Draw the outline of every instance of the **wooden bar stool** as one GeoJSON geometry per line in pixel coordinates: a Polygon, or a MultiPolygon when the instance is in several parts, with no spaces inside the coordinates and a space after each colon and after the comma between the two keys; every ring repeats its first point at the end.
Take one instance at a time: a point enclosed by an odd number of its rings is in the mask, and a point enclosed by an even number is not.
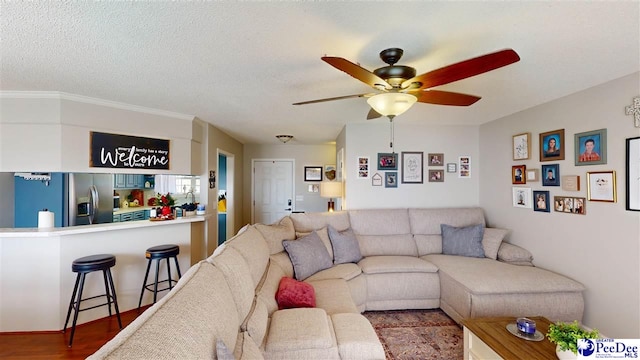
{"type": "Polygon", "coordinates": [[[71,334],[68,347],[72,347],[72,344],[79,312],[106,305],[108,305],[109,311],[109,316],[112,316],[111,304],[113,303],[120,328],[122,329],[122,325],[118,307],[114,284],[110,268],[114,266],[116,262],[115,256],[110,254],[102,254],[98,255],[93,255],[80,258],[73,261],[72,266],[72,271],[77,273],[76,281],[70,302],[63,330],[65,333],[72,309],[74,309],[74,316],[72,326],[71,334]],[[105,294],[95,296],[84,299],[82,297],[86,274],[102,270],[105,289],[105,294]],[[80,305],[82,301],[103,297],[107,299],[106,303],[80,309],[80,305]]]}
{"type": "Polygon", "coordinates": [[[148,260],[148,264],[141,291],[138,307],[140,309],[145,289],[153,292],[153,303],[155,304],[157,300],[157,293],[160,291],[171,290],[173,286],[172,282],[177,283],[177,280],[172,280],[171,268],[169,259],[173,257],[178,275],[178,280],[181,276],[180,267],[176,256],[179,254],[179,245],[169,244],[166,245],[161,245],[149,248],[146,251],[145,256],[148,260]],[[166,280],[158,281],[159,273],[160,261],[164,259],[166,260],[168,277],[166,280]],[[151,283],[147,284],[148,277],[152,262],[155,260],[156,262],[155,281],[151,283]],[[158,283],[168,282],[169,283],[168,287],[162,289],[158,289],[158,283]]]}

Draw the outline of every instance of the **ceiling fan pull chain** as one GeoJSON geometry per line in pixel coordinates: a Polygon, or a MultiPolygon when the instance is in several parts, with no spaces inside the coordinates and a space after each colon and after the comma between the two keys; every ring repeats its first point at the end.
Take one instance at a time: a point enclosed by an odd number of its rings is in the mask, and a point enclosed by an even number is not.
{"type": "Polygon", "coordinates": [[[389,117],[390,121],[390,147],[392,151],[392,154],[395,153],[394,148],[394,128],[393,117],[391,116],[389,117]]]}

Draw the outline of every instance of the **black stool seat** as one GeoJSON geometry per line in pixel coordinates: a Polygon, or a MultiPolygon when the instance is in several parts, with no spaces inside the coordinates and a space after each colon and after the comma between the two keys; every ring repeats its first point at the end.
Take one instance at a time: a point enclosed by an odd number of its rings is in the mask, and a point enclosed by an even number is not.
{"type": "Polygon", "coordinates": [[[138,306],[138,310],[141,306],[142,300],[145,290],[153,292],[153,303],[155,304],[157,300],[157,293],[161,291],[170,290],[173,288],[173,283],[177,283],[177,280],[173,280],[171,272],[170,259],[173,258],[177,271],[179,280],[181,274],[179,264],[177,258],[180,250],[178,245],[170,244],[165,244],[148,248],[145,253],[145,256],[148,260],[148,264],[142,287],[138,306]],[[167,279],[160,281],[158,279],[160,268],[160,262],[164,259],[166,260],[167,270],[167,279]],[[147,284],[147,282],[151,265],[154,260],[156,261],[155,280],[151,283],[147,284]],[[160,289],[158,289],[158,284],[168,282],[168,287],[160,289]]]}
{"type": "Polygon", "coordinates": [[[63,332],[66,330],[70,317],[72,309],[75,310],[74,315],[69,343],[70,348],[72,345],[78,316],[79,312],[107,305],[109,310],[109,316],[112,316],[111,304],[113,303],[120,328],[122,327],[113,280],[110,268],[116,265],[116,259],[114,255],[108,254],[99,254],[78,258],[72,262],[72,269],[77,275],[64,326],[63,332]],[[90,297],[82,299],[82,297],[86,275],[95,271],[102,271],[105,290],[105,294],[90,297]],[[107,302],[82,309],[80,307],[81,302],[102,297],[106,297],[107,302]]]}
{"type": "Polygon", "coordinates": [[[145,255],[147,259],[160,259],[177,256],[179,253],[179,245],[168,244],[166,245],[161,245],[149,248],[146,251],[146,255],[145,255]]]}
{"type": "Polygon", "coordinates": [[[72,266],[72,271],[77,273],[88,272],[107,269],[112,267],[116,264],[116,259],[114,255],[108,254],[102,254],[98,255],[93,255],[80,258],[73,261],[72,266]]]}

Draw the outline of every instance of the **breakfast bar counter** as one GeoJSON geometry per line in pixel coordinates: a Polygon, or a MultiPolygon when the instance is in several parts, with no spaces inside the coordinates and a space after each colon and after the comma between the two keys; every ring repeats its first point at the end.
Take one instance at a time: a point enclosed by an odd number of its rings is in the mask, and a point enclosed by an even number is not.
{"type": "MultiPolygon", "coordinates": [[[[116,256],[116,264],[112,270],[120,312],[128,311],[137,307],[147,264],[145,253],[147,248],[164,244],[174,244],[180,247],[178,261],[183,272],[196,262],[206,257],[205,223],[213,215],[193,216],[163,221],[137,221],[45,229],[31,228],[0,228],[0,332],[41,331],[62,330],[76,275],[70,270],[73,260],[84,256],[108,253],[116,256]]],[[[100,273],[87,275],[83,298],[104,294],[104,284],[100,273]]],[[[108,311],[104,306],[79,313],[78,324],[108,316],[108,311]]],[[[147,291],[142,304],[151,304],[153,296],[147,291]]],[[[163,261],[160,274],[166,274],[166,266],[163,261]]],[[[82,308],[94,305],[90,301],[82,308]]],[[[96,299],[96,304],[105,299],[96,299]]],[[[158,294],[163,296],[167,291],[158,294]]]]}

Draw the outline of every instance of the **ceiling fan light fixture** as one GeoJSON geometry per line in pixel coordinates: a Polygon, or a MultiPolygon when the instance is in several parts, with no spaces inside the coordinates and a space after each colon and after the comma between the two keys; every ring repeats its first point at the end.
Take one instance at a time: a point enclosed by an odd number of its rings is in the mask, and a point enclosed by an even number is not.
{"type": "Polygon", "coordinates": [[[286,135],[283,134],[279,135],[274,136],[280,141],[283,143],[287,143],[289,141],[293,138],[293,135],[286,135]]]}
{"type": "Polygon", "coordinates": [[[367,99],[368,104],[378,113],[384,116],[398,116],[406,111],[417,101],[417,97],[410,94],[397,92],[393,93],[384,93],[375,95],[367,99]]]}

